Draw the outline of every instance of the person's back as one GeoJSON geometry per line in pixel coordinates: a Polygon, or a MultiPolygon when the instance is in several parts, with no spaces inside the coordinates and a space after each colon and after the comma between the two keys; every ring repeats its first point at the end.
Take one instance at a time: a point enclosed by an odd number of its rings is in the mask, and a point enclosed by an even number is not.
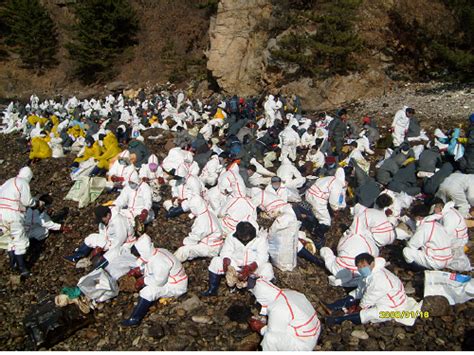
{"type": "Polygon", "coordinates": [[[438,168],[441,162],[441,156],[437,147],[436,147],[429,149],[425,149],[420,155],[418,165],[418,171],[427,172],[435,172],[436,168],[438,168]]]}

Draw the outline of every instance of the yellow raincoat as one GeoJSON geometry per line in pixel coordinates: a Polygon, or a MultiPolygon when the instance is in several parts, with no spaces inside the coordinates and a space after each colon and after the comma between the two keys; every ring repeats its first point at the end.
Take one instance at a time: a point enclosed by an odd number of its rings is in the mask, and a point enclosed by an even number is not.
{"type": "Polygon", "coordinates": [[[31,139],[31,148],[30,152],[29,157],[30,160],[37,159],[43,159],[52,157],[52,150],[44,138],[40,137],[35,137],[31,139]]]}
{"type": "Polygon", "coordinates": [[[82,156],[76,158],[74,161],[80,163],[87,160],[91,158],[93,158],[97,161],[103,152],[102,148],[97,141],[90,147],[85,146],[85,148],[84,152],[82,156]]]}
{"type": "Polygon", "coordinates": [[[97,158],[98,162],[97,167],[108,170],[114,158],[121,152],[121,148],[119,146],[117,139],[113,133],[108,133],[104,139],[104,153],[97,158]]]}

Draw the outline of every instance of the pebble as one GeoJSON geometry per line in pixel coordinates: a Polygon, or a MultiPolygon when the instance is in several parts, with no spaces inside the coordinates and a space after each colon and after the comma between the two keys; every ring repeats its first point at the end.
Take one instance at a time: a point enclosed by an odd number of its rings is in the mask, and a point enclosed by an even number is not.
{"type": "Polygon", "coordinates": [[[359,330],[354,330],[351,334],[351,336],[358,339],[365,340],[369,338],[369,336],[365,331],[359,330]]]}
{"type": "Polygon", "coordinates": [[[192,319],[193,322],[201,324],[212,324],[213,322],[210,317],[206,316],[193,316],[192,319]]]}

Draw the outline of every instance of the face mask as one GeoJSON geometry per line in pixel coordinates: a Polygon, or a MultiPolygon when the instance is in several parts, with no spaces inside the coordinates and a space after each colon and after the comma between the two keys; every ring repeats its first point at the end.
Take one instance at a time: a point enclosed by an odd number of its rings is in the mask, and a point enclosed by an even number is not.
{"type": "Polygon", "coordinates": [[[120,165],[124,165],[124,166],[128,165],[127,161],[123,159],[118,159],[118,161],[120,165]]]}
{"type": "Polygon", "coordinates": [[[272,186],[275,191],[279,189],[279,186],[277,185],[272,185],[272,186]]]}
{"type": "Polygon", "coordinates": [[[367,267],[358,268],[358,271],[360,275],[364,278],[367,277],[371,274],[371,270],[369,266],[365,266],[367,267]]]}
{"type": "Polygon", "coordinates": [[[156,172],[157,168],[158,168],[158,164],[152,163],[150,163],[149,166],[150,171],[155,172],[156,172]]]}
{"type": "Polygon", "coordinates": [[[129,187],[134,190],[136,190],[138,188],[138,184],[137,184],[133,182],[129,182],[129,187]]]}

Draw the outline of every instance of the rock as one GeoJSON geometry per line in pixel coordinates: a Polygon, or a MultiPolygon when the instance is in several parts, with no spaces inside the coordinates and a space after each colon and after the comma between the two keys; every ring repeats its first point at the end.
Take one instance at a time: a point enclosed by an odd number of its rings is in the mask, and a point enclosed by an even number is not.
{"type": "Polygon", "coordinates": [[[157,340],[162,338],[165,336],[165,332],[163,327],[157,324],[155,324],[148,330],[148,334],[152,337],[157,340]]]}
{"type": "Polygon", "coordinates": [[[404,340],[406,336],[406,333],[404,329],[402,328],[395,328],[393,335],[393,337],[402,340],[404,340]]]}
{"type": "Polygon", "coordinates": [[[19,275],[11,275],[10,278],[10,283],[12,287],[12,288],[16,289],[21,283],[21,276],[19,275]]]}
{"type": "Polygon", "coordinates": [[[163,346],[163,350],[168,351],[182,351],[191,344],[194,343],[194,339],[190,336],[184,335],[180,335],[178,336],[169,336],[165,338],[162,340],[163,346]]]}
{"type": "Polygon", "coordinates": [[[365,340],[369,338],[369,336],[365,331],[359,330],[354,330],[351,334],[351,336],[358,339],[365,340]]]}
{"type": "Polygon", "coordinates": [[[450,315],[452,314],[452,309],[448,301],[445,297],[441,296],[429,296],[424,298],[423,302],[422,311],[425,312],[429,312],[429,317],[438,317],[450,315]]]}
{"type": "Polygon", "coordinates": [[[405,287],[405,290],[406,294],[410,295],[415,293],[416,292],[414,287],[413,286],[411,282],[408,282],[405,287]]]}
{"type": "Polygon", "coordinates": [[[110,91],[119,91],[123,90],[127,88],[127,84],[125,82],[121,81],[114,81],[112,82],[111,82],[106,85],[106,89],[110,91]]]}
{"type": "Polygon", "coordinates": [[[184,317],[186,315],[186,311],[184,309],[180,308],[178,308],[176,312],[176,314],[180,317],[184,317]]]}
{"type": "Polygon", "coordinates": [[[201,324],[212,324],[213,322],[211,318],[207,316],[193,316],[192,319],[193,322],[201,324]]]}
{"type": "Polygon", "coordinates": [[[193,296],[181,303],[178,307],[181,308],[187,312],[190,312],[202,306],[203,304],[203,302],[195,295],[193,295],[193,296]]]}
{"type": "Polygon", "coordinates": [[[235,350],[240,351],[256,351],[259,345],[261,340],[261,336],[257,333],[256,334],[255,332],[250,335],[245,337],[242,341],[237,344],[235,350]]]}
{"type": "Polygon", "coordinates": [[[236,94],[242,96],[256,95],[261,88],[260,77],[263,65],[263,50],[266,46],[269,33],[258,26],[271,18],[272,9],[271,0],[255,0],[251,2],[244,0],[220,0],[216,17],[211,19],[209,30],[210,47],[206,54],[208,59],[207,68],[212,74],[221,89],[226,93],[236,94]]]}

